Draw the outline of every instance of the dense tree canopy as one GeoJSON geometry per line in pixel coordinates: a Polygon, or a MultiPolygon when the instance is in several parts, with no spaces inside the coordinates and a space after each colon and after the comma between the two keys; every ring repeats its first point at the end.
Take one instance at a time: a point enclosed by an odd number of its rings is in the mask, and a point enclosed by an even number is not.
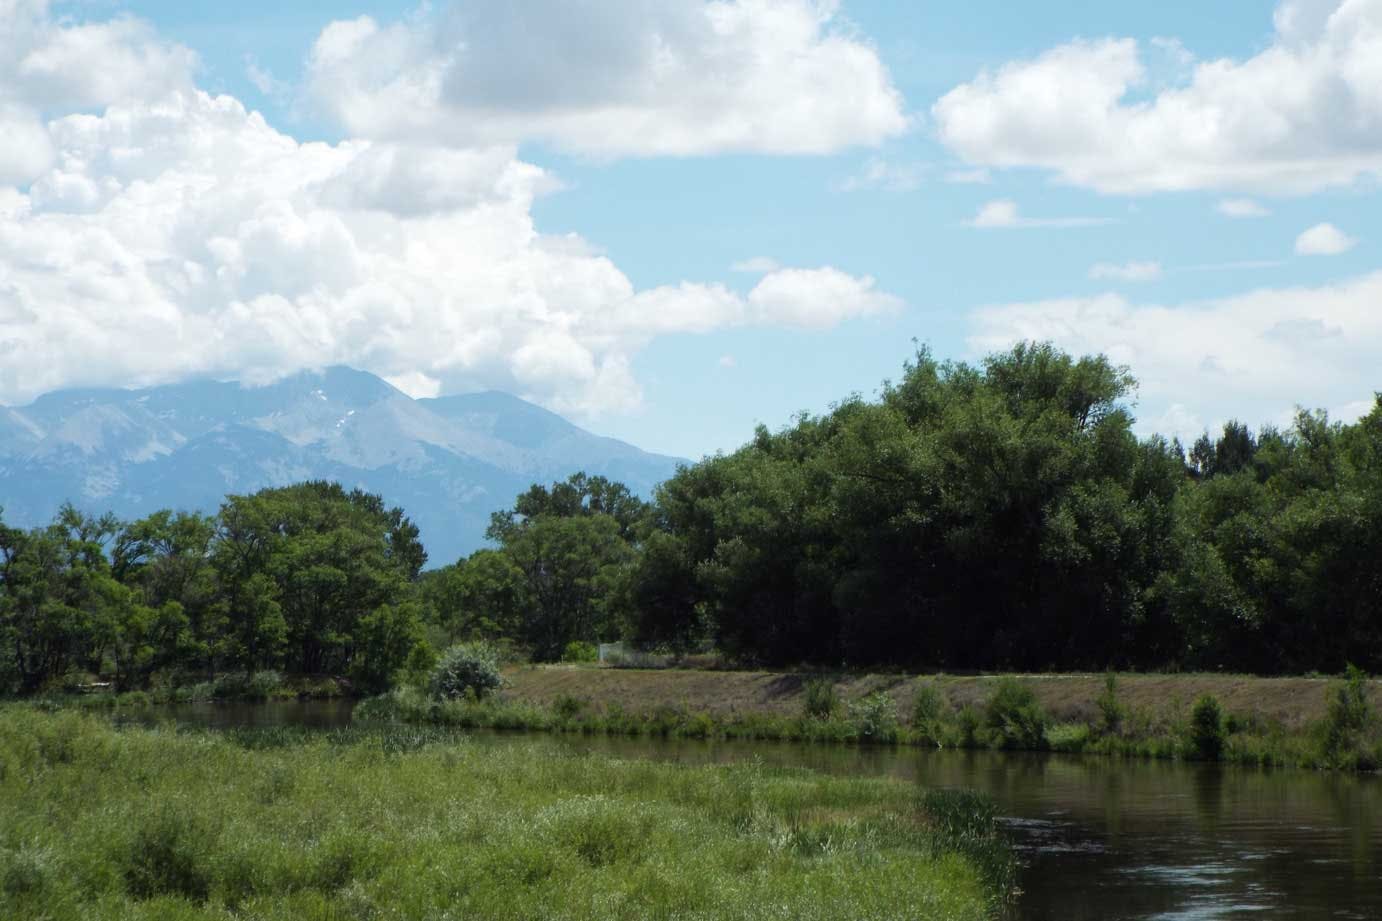
{"type": "Polygon", "coordinates": [[[1289,430],[1264,429],[1258,436],[1236,421],[1198,440],[1188,459],[1175,442],[1134,436],[1127,403],[1134,381],[1102,357],[1075,359],[1047,345],[1023,345],[974,365],[936,361],[924,350],[874,402],[855,398],[775,433],[763,429],[742,449],[683,469],[660,489],[651,518],[657,533],[645,539],[625,589],[631,633],[647,641],[684,646],[704,638],[744,658],[769,663],[1033,668],[1174,667],[1260,671],[1339,670],[1347,660],[1382,667],[1382,407],[1350,427],[1302,412],[1289,430]]]}
{"type": "Polygon", "coordinates": [[[400,510],[387,508],[378,497],[327,483],[314,482],[228,498],[215,518],[163,511],[123,526],[111,518],[93,519],[68,506],[50,527],[26,532],[0,526],[0,677],[10,673],[22,689],[34,690],[74,669],[111,672],[121,687],[143,687],[157,670],[176,669],[198,672],[269,669],[350,676],[366,687],[384,687],[423,640],[421,607],[414,600],[412,586],[425,559],[416,529],[400,510]]]}
{"type": "Polygon", "coordinates": [[[35,691],[73,669],[108,673],[122,687],[143,687],[158,673],[272,669],[351,676],[363,688],[380,688],[434,647],[477,640],[499,641],[539,660],[557,659],[572,644],[624,638],[681,652],[710,645],[741,661],[774,664],[1034,669],[1175,668],[1268,672],[1339,671],[1347,662],[1382,670],[1382,402],[1351,426],[1302,410],[1288,428],[1253,430],[1234,420],[1190,446],[1133,433],[1131,375],[1102,357],[1073,358],[1046,344],[1024,344],[975,364],[938,361],[923,349],[873,401],[853,396],[820,416],[802,415],[777,432],[760,427],[744,448],[682,467],[647,503],[616,482],[583,474],[528,490],[490,520],[491,547],[427,573],[416,526],[378,497],[320,481],[228,498],[215,517],[163,511],[129,524],[64,508],[49,527],[26,531],[0,526],[0,683],[35,691]]]}

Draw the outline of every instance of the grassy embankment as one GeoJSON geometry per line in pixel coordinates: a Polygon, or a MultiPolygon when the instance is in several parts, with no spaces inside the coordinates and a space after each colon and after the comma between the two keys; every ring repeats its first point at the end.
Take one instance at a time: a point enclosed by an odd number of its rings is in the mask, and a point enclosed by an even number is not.
{"type": "Polygon", "coordinates": [[[750,766],[690,768],[475,742],[439,728],[391,727],[321,734],[279,730],[220,734],[117,728],[88,715],[15,704],[0,706],[0,918],[259,919],[646,919],[965,919],[990,917],[1011,891],[1014,864],[986,801],[958,793],[925,793],[900,782],[846,779],[750,766]]]}
{"type": "Polygon", "coordinates": [[[507,687],[498,700],[435,702],[407,689],[363,704],[362,716],[462,726],[661,736],[884,743],[966,748],[1002,748],[1160,758],[1195,758],[1243,764],[1372,770],[1382,759],[1382,726],[1376,718],[1379,682],[1354,683],[1368,707],[1342,723],[1335,702],[1346,684],[1338,679],[1192,675],[1119,675],[1110,690],[1107,675],[990,677],[861,675],[834,678],[785,673],[606,669],[554,666],[511,669],[506,673],[507,687]],[[1218,704],[1217,726],[1193,719],[1195,704],[1209,696],[1218,704]],[[1217,742],[1205,734],[1217,728],[1217,742]]]}

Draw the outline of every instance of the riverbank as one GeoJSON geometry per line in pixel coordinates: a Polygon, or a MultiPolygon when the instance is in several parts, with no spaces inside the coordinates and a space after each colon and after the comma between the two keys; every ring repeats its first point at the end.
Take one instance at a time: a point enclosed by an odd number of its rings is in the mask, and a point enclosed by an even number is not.
{"type": "Polygon", "coordinates": [[[817,675],[797,673],[601,669],[585,667],[546,666],[509,669],[503,694],[491,701],[433,701],[407,689],[362,704],[361,717],[468,727],[703,738],[737,738],[1054,751],[1154,758],[1212,760],[1249,765],[1372,770],[1382,761],[1382,727],[1376,717],[1380,683],[1356,677],[1351,685],[1336,678],[1264,678],[1210,675],[1118,675],[1004,676],[817,675]],[[1353,711],[1340,714],[1340,693],[1352,693],[1353,711]]]}
{"type": "Polygon", "coordinates": [[[600,758],[552,747],[542,752],[495,750],[439,730],[389,726],[325,734],[279,731],[222,734],[114,727],[92,716],[13,704],[0,706],[0,917],[200,919],[236,915],[266,919],[408,918],[569,919],[621,918],[977,919],[990,917],[1012,893],[1014,864],[988,801],[965,793],[931,791],[895,781],[851,779],[751,765],[688,767],[600,758]]]}

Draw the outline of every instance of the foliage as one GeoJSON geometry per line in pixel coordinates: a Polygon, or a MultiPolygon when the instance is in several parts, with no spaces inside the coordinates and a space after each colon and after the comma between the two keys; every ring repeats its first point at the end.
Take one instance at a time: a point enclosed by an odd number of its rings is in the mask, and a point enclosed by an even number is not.
{"type": "Polygon", "coordinates": [[[1328,690],[1326,716],[1321,728],[1323,761],[1330,766],[1356,769],[1376,768],[1377,760],[1364,744],[1368,730],[1374,725],[1374,715],[1368,696],[1368,676],[1356,666],[1349,665],[1343,679],[1328,690]]]}
{"type": "Polygon", "coordinates": [[[498,654],[494,647],[484,643],[472,643],[453,646],[442,653],[429,678],[428,688],[433,697],[441,699],[453,699],[469,696],[480,699],[502,686],[498,654]]]}
{"type": "Polygon", "coordinates": [[[986,705],[984,719],[985,725],[998,747],[1008,749],[1040,750],[1046,746],[1045,738],[1047,718],[1031,689],[1012,678],[1001,678],[986,705]]]}
{"type": "Polygon", "coordinates": [[[48,527],[26,531],[0,526],[0,681],[33,693],[75,671],[109,676],[119,691],[149,689],[156,675],[286,671],[298,674],[348,674],[363,690],[381,690],[421,646],[420,612],[411,595],[425,557],[416,529],[400,510],[387,508],[380,497],[326,483],[312,482],[243,496],[229,496],[216,517],[160,511],[132,523],[88,516],[68,505],[48,527]]]}
{"type": "MultiPolygon", "coordinates": [[[[155,676],[277,671],[346,677],[369,693],[426,671],[434,647],[486,640],[538,661],[559,660],[573,642],[624,640],[679,656],[708,645],[738,664],[1017,670],[1146,668],[1264,673],[1340,672],[1348,663],[1382,670],[1382,620],[1375,615],[1382,576],[1382,402],[1350,426],[1301,410],[1288,427],[1251,430],[1236,420],[1183,446],[1133,433],[1131,374],[1102,356],[1071,356],[1049,344],[1023,343],[974,363],[939,361],[923,348],[872,401],[857,396],[775,431],[760,426],[742,449],[681,467],[647,503],[613,480],[584,474],[528,489],[490,519],[492,546],[429,573],[416,526],[378,496],[319,481],[228,497],[214,517],[161,511],[130,523],[65,507],[48,527],[22,530],[0,524],[0,690],[34,694],[87,674],[111,680],[121,692],[151,689],[155,676]]],[[[1123,722],[1113,686],[1100,701],[1102,736],[1118,736],[1123,722]]],[[[1037,724],[989,727],[1035,739],[1037,724]]]]}
{"type": "Polygon", "coordinates": [[[592,663],[598,661],[599,651],[596,645],[588,642],[576,640],[567,644],[562,653],[561,661],[568,663],[592,663]]]}
{"type": "Polygon", "coordinates": [[[827,677],[812,677],[803,682],[803,708],[807,717],[823,720],[834,716],[839,709],[840,704],[833,680],[827,677]]]}
{"type": "Polygon", "coordinates": [[[1196,760],[1209,761],[1219,761],[1224,750],[1226,734],[1222,709],[1216,698],[1207,694],[1198,698],[1192,707],[1188,743],[1190,757],[1196,760]]]}
{"type": "Polygon", "coordinates": [[[884,743],[896,742],[898,735],[898,721],[895,704],[891,697],[884,692],[878,691],[852,702],[849,708],[849,719],[861,741],[884,743]]]}
{"type": "Polygon", "coordinates": [[[1104,691],[1094,701],[1100,717],[1097,727],[1099,734],[1114,735],[1120,733],[1125,715],[1125,708],[1120,702],[1118,696],[1118,681],[1115,673],[1110,672],[1106,675],[1104,691]]]}

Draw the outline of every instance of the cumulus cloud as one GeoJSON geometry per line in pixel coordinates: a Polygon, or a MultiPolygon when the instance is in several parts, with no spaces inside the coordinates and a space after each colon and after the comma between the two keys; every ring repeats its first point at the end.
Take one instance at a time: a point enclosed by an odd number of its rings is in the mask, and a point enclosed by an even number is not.
{"type": "Polygon", "coordinates": [[[933,113],[941,141],[972,164],[993,167],[1037,167],[1054,171],[1064,182],[1112,193],[1133,194],[1186,189],[1251,188],[1273,193],[1304,193],[1382,174],[1382,0],[1287,0],[1276,8],[1274,37],[1268,47],[1249,58],[1199,61],[1186,79],[1162,86],[1144,60],[1144,47],[1132,39],[1077,40],[1051,49],[1033,60],[1014,61],[954,88],[934,104],[933,113]]]}
{"type": "Polygon", "coordinates": [[[1224,216],[1237,219],[1261,218],[1270,215],[1271,211],[1254,199],[1246,198],[1237,198],[1221,200],[1216,207],[1217,212],[1224,216]]]}
{"type": "Polygon", "coordinates": [[[1382,354],[1382,314],[1375,307],[1382,299],[1382,273],[1375,273],[1332,286],[1262,289],[1226,299],[1169,305],[1135,302],[1116,294],[984,307],[972,316],[969,345],[977,354],[1004,348],[1019,340],[1049,340],[1074,353],[1105,353],[1115,362],[1129,365],[1139,381],[1139,429],[1189,438],[1234,416],[1252,424],[1286,420],[1296,404],[1325,408],[1342,417],[1354,417],[1371,405],[1378,354],[1382,354]]]}
{"type": "Polygon", "coordinates": [[[969,226],[980,229],[1017,229],[1050,228],[1056,229],[1086,227],[1112,223],[1111,219],[1091,217],[1032,218],[1022,215],[1016,202],[1006,199],[989,201],[981,206],[975,217],[966,222],[969,226]]]}
{"type": "Polygon", "coordinates": [[[353,134],[363,137],[468,146],[543,141],[567,150],[598,156],[706,154],[720,152],[824,153],[855,145],[874,145],[905,131],[909,124],[901,98],[875,50],[840,21],[835,0],[701,0],[683,3],[534,0],[521,3],[455,4],[390,24],[366,17],[331,23],[316,40],[307,69],[308,94],[353,134]]]}
{"type": "MultiPolygon", "coordinates": [[[[308,367],[345,363],[379,373],[413,394],[428,395],[481,386],[510,390],[566,412],[595,413],[634,406],[641,398],[631,359],[655,336],[757,324],[817,328],[895,308],[897,302],[872,282],[837,270],[763,267],[763,276],[748,293],[692,281],[639,291],[613,262],[577,235],[545,236],[533,225],[532,203],[558,185],[549,172],[519,159],[510,145],[465,148],[363,140],[300,144],[229,96],[213,96],[174,81],[162,90],[122,76],[125,85],[141,87],[95,112],[60,115],[41,123],[49,161],[26,185],[0,185],[0,403],[17,403],[54,388],[82,385],[143,385],[200,373],[262,382],[308,367]]],[[[116,33],[139,50],[151,40],[144,28],[122,23],[116,33]]],[[[59,26],[39,23],[49,47],[70,47],[59,26]]]]}
{"type": "Polygon", "coordinates": [[[0,183],[25,185],[53,165],[57,153],[45,121],[49,115],[98,110],[112,103],[153,98],[170,90],[190,88],[197,57],[186,48],[160,40],[145,23],[126,16],[103,22],[53,22],[47,0],[0,0],[0,139],[0,183]]]}
{"type": "Polygon", "coordinates": [[[1353,248],[1357,241],[1330,223],[1320,223],[1306,230],[1297,237],[1295,244],[1295,253],[1302,255],[1339,255],[1353,248]]]}
{"type": "Polygon", "coordinates": [[[1121,264],[1103,262],[1093,265],[1088,272],[1088,277],[1097,280],[1111,280],[1129,282],[1148,282],[1160,279],[1164,274],[1162,266],[1158,261],[1132,261],[1121,264]]]}

